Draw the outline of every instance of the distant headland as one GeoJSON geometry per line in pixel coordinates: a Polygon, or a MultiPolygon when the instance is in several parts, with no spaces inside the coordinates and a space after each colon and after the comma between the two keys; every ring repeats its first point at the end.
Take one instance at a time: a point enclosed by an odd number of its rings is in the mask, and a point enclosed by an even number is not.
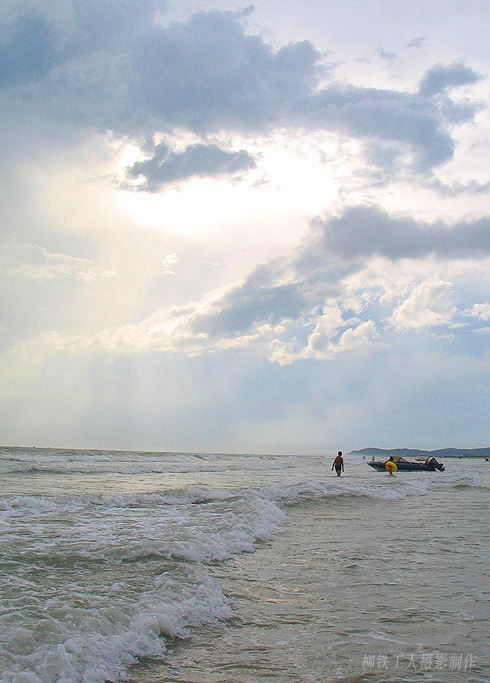
{"type": "Polygon", "coordinates": [[[372,447],[351,451],[348,455],[360,455],[377,456],[382,457],[389,454],[405,457],[429,456],[445,458],[456,457],[466,457],[479,458],[490,457],[490,447],[469,449],[447,448],[432,450],[425,450],[406,448],[384,449],[372,447]]]}

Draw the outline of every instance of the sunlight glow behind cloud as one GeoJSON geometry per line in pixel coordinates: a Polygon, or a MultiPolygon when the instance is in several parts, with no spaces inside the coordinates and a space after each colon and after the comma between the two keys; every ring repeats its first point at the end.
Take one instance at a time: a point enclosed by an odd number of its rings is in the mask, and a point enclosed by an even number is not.
{"type": "Polygon", "coordinates": [[[414,437],[436,447],[429,428],[419,435],[420,407],[411,398],[426,392],[435,406],[450,392],[464,391],[466,432],[455,432],[444,421],[448,440],[463,439],[466,446],[485,445],[480,386],[489,373],[490,237],[488,161],[490,121],[487,97],[488,43],[475,37],[488,34],[487,4],[474,0],[472,13],[452,2],[445,6],[444,33],[435,18],[443,5],[414,0],[410,11],[375,0],[363,3],[310,0],[281,6],[273,0],[259,0],[255,9],[238,10],[231,0],[187,0],[182,3],[132,0],[122,3],[27,0],[21,5],[9,1],[0,12],[0,83],[3,105],[1,213],[5,233],[0,246],[2,322],[0,363],[5,377],[0,397],[6,440],[23,442],[23,422],[35,420],[28,434],[42,443],[58,443],[61,435],[78,434],[98,404],[107,418],[94,441],[88,433],[81,445],[246,450],[261,435],[273,450],[296,428],[292,450],[321,450],[347,438],[354,447],[367,433],[351,416],[370,414],[372,443],[384,444],[397,438],[385,411],[397,425],[396,410],[412,423],[414,437]],[[137,415],[130,444],[118,439],[116,426],[137,415]],[[174,426],[158,427],[158,410],[172,412],[174,426]],[[62,429],[59,423],[59,405],[73,400],[62,429]],[[212,420],[228,425],[218,437],[212,420]],[[205,424],[206,405],[211,402],[213,418],[205,424]]]}

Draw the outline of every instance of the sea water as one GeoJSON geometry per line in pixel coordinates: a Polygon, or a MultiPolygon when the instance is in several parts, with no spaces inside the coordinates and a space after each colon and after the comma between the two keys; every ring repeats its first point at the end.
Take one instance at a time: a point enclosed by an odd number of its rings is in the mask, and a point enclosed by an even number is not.
{"type": "Polygon", "coordinates": [[[487,655],[488,611],[488,464],[483,460],[446,459],[446,472],[385,474],[373,471],[359,456],[345,456],[345,474],[338,479],[331,470],[332,453],[321,457],[154,453],[4,448],[0,452],[0,520],[1,532],[0,581],[0,681],[11,683],[91,683],[124,680],[140,683],[179,681],[235,683],[315,681],[414,681],[481,682],[490,680],[487,655]]]}

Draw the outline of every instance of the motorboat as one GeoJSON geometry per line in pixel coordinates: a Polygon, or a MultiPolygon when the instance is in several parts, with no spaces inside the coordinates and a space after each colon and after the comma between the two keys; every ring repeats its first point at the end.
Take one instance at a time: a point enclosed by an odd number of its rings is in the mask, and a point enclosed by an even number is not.
{"type": "MultiPolygon", "coordinates": [[[[440,471],[444,471],[446,466],[439,462],[433,457],[428,457],[424,462],[416,461],[409,461],[402,458],[395,457],[391,459],[395,464],[398,471],[426,471],[433,472],[437,470],[440,471]]],[[[366,462],[369,466],[378,471],[387,471],[386,460],[380,461],[373,460],[366,462]]]]}

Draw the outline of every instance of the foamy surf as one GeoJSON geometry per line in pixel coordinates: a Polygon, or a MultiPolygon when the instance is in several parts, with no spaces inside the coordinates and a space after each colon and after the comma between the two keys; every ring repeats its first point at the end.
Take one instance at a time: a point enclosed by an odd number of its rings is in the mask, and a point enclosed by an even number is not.
{"type": "Polygon", "coordinates": [[[116,680],[124,677],[127,670],[139,657],[164,657],[166,638],[188,638],[190,628],[220,622],[229,618],[232,611],[218,584],[206,575],[202,563],[223,561],[243,552],[253,553],[257,542],[271,539],[286,520],[286,515],[275,502],[251,495],[243,496],[224,489],[211,490],[192,485],[184,489],[147,493],[122,493],[117,495],[19,496],[4,499],[0,504],[0,523],[3,529],[4,557],[10,562],[11,576],[3,585],[0,621],[3,680],[18,683],[22,681],[63,682],[116,680]]]}
{"type": "Polygon", "coordinates": [[[173,579],[163,574],[155,578],[153,589],[142,592],[135,605],[119,586],[109,587],[102,600],[100,591],[96,603],[96,615],[92,616],[91,611],[78,606],[84,601],[90,601],[90,597],[85,590],[80,597],[55,597],[45,601],[39,613],[38,624],[42,631],[42,637],[34,638],[28,623],[16,626],[2,642],[3,649],[9,653],[5,658],[2,680],[14,683],[55,683],[70,683],[81,682],[102,683],[108,679],[125,679],[128,668],[140,657],[164,657],[166,650],[165,637],[188,638],[190,628],[206,624],[214,624],[230,618],[232,613],[227,601],[216,582],[191,570],[187,579],[173,579]]]}
{"type": "MultiPolygon", "coordinates": [[[[365,515],[387,509],[396,521],[401,506],[406,506],[404,525],[419,507],[438,496],[482,494],[487,491],[481,468],[448,462],[444,473],[410,474],[391,478],[371,471],[364,462],[346,462],[346,476],[337,478],[330,473],[331,458],[203,455],[195,454],[136,454],[86,453],[79,451],[3,451],[4,487],[0,500],[1,558],[4,574],[0,589],[0,679],[9,683],[39,682],[94,683],[127,679],[138,659],[172,662],[175,655],[169,644],[174,638],[199,642],[202,627],[224,624],[234,615],[242,618],[242,597],[251,589],[264,592],[262,605],[284,605],[285,614],[269,622],[273,634],[276,623],[306,624],[302,613],[288,614],[290,598],[298,593],[293,584],[305,569],[333,572],[338,561],[343,573],[341,582],[350,581],[355,591],[357,578],[370,562],[375,573],[377,556],[370,548],[340,550],[345,539],[333,540],[330,523],[339,524],[338,508],[353,521],[347,529],[354,539],[360,522],[355,513],[361,505],[365,515]],[[245,569],[244,585],[220,580],[236,565],[245,569]],[[309,534],[316,523],[320,534],[310,554],[307,548],[309,534]],[[282,586],[291,582],[291,591],[281,595],[282,586]],[[316,556],[323,558],[317,570],[314,563],[316,556]]],[[[416,532],[407,548],[418,555],[413,561],[422,572],[428,557],[439,551],[430,526],[417,536],[428,544],[425,556],[418,551],[416,532]]],[[[401,586],[400,581],[377,581],[368,574],[374,595],[401,586]]],[[[381,559],[383,568],[396,557],[396,543],[381,559]]],[[[287,678],[287,662],[271,662],[271,672],[276,667],[287,678]]],[[[396,619],[383,614],[384,624],[398,623],[396,619]]],[[[280,632],[280,641],[287,643],[292,634],[280,632]]],[[[396,541],[401,531],[395,526],[390,537],[396,541]]],[[[313,600],[313,615],[324,598],[313,600]]],[[[319,575],[321,590],[330,583],[319,575]]],[[[397,561],[396,572],[403,571],[403,562],[397,561]]],[[[259,624],[261,638],[268,632],[259,624]]]]}

